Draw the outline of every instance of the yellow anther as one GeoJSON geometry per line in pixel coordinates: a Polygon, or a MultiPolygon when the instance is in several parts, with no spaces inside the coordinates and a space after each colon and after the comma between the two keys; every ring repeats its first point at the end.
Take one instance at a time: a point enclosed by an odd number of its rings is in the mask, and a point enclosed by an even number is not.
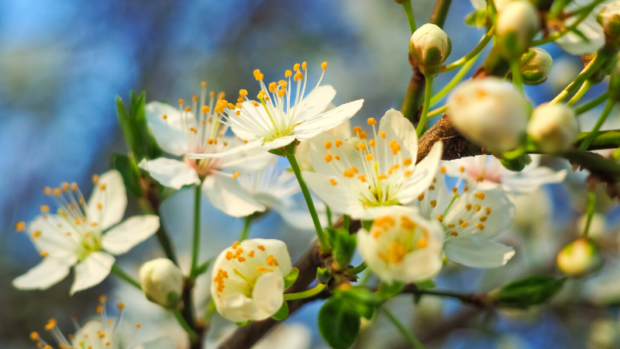
{"type": "Polygon", "coordinates": [[[359,144],[358,144],[357,148],[359,149],[357,150],[365,151],[367,147],[366,146],[365,144],[361,143],[359,144]]]}
{"type": "Polygon", "coordinates": [[[269,91],[273,93],[274,92],[276,91],[277,87],[277,83],[275,82],[271,82],[269,85],[269,91]]]}
{"type": "Polygon", "coordinates": [[[234,179],[238,177],[239,177],[240,173],[239,172],[235,172],[232,176],[233,180],[234,179]]]}
{"type": "Polygon", "coordinates": [[[293,68],[293,69],[295,72],[299,71],[300,64],[296,63],[293,68]]]}
{"type": "Polygon", "coordinates": [[[343,175],[348,178],[352,178],[355,174],[351,169],[346,169],[348,170],[344,170],[343,175]]]}
{"type": "Polygon", "coordinates": [[[119,310],[123,310],[125,307],[125,303],[121,302],[117,304],[117,307],[119,310]]]}
{"type": "Polygon", "coordinates": [[[45,187],[44,190],[44,194],[47,195],[51,195],[52,193],[52,189],[49,187],[45,187]]]}
{"type": "Polygon", "coordinates": [[[463,222],[459,225],[462,227],[463,227],[463,228],[468,226],[468,222],[463,222]]]}
{"type": "Polygon", "coordinates": [[[25,222],[21,221],[19,222],[17,222],[15,226],[15,230],[18,231],[22,231],[24,230],[26,225],[25,222]]]}
{"type": "Polygon", "coordinates": [[[206,81],[202,81],[201,84],[201,85],[204,89],[207,85],[206,81]]]}
{"type": "Polygon", "coordinates": [[[438,214],[437,219],[438,217],[439,222],[443,222],[443,216],[442,214],[438,214]]]}
{"type": "Polygon", "coordinates": [[[289,77],[292,76],[292,71],[290,70],[286,70],[285,73],[285,77],[289,77]]]}
{"type": "Polygon", "coordinates": [[[435,200],[431,200],[430,203],[431,207],[435,208],[437,203],[437,201],[435,200]]]}
{"type": "Polygon", "coordinates": [[[373,155],[374,154],[370,153],[366,155],[366,160],[368,161],[372,161],[373,159],[373,155]]]}
{"type": "Polygon", "coordinates": [[[412,171],[405,171],[404,176],[406,177],[410,177],[412,175],[412,171]]]}
{"type": "Polygon", "coordinates": [[[184,104],[184,100],[183,99],[179,99],[178,102],[181,106],[182,105],[184,104]]]}
{"type": "Polygon", "coordinates": [[[336,186],[338,184],[336,180],[332,178],[331,177],[330,182],[333,186],[336,186]]]}
{"type": "Polygon", "coordinates": [[[369,141],[369,145],[372,147],[375,147],[376,143],[374,139],[373,139],[369,141]]]}
{"type": "Polygon", "coordinates": [[[460,165],[459,170],[461,173],[465,172],[465,169],[462,165],[461,167],[460,165]]]}
{"type": "Polygon", "coordinates": [[[362,174],[363,175],[358,175],[358,179],[362,182],[366,182],[366,176],[362,174]]]}
{"type": "Polygon", "coordinates": [[[224,92],[220,92],[218,95],[218,100],[223,100],[225,98],[225,94],[224,92]]]}
{"type": "Polygon", "coordinates": [[[483,200],[485,198],[485,194],[483,192],[479,192],[475,194],[475,197],[481,200],[483,200]]]}
{"type": "Polygon", "coordinates": [[[141,324],[139,323],[137,323],[136,326],[136,328],[141,328],[141,324]]]}
{"type": "Polygon", "coordinates": [[[245,89],[240,89],[239,94],[240,96],[244,96],[248,95],[248,91],[245,89]]]}
{"type": "Polygon", "coordinates": [[[69,183],[65,182],[64,181],[61,185],[62,190],[64,191],[68,191],[69,189],[69,183]]]}
{"type": "Polygon", "coordinates": [[[41,205],[40,210],[43,213],[48,213],[50,209],[48,205],[41,205]]]}
{"type": "Polygon", "coordinates": [[[383,131],[380,131],[380,136],[385,139],[386,137],[385,131],[381,130],[383,131]]]}
{"type": "Polygon", "coordinates": [[[339,155],[334,155],[334,159],[336,160],[340,160],[340,159],[339,155]]]}
{"type": "Polygon", "coordinates": [[[104,183],[105,184],[101,184],[100,187],[101,190],[104,191],[107,189],[107,185],[104,183]]]}
{"type": "Polygon", "coordinates": [[[477,227],[481,230],[484,230],[484,225],[480,223],[479,223],[475,226],[477,227]]]}
{"type": "Polygon", "coordinates": [[[324,158],[326,162],[330,162],[334,159],[333,158],[331,154],[326,154],[324,157],[324,158]]]}
{"type": "Polygon", "coordinates": [[[370,118],[367,120],[367,124],[370,125],[376,125],[376,120],[374,118],[370,118]]]}
{"type": "Polygon", "coordinates": [[[408,166],[412,164],[412,159],[410,158],[405,159],[403,160],[403,164],[404,166],[408,166]]]}
{"type": "Polygon", "coordinates": [[[41,231],[34,231],[36,232],[32,233],[31,237],[33,238],[37,238],[41,236],[42,232],[41,234],[41,231]]]}
{"type": "Polygon", "coordinates": [[[456,231],[452,231],[450,234],[452,236],[456,236],[454,237],[458,236],[458,233],[456,231]]]}
{"type": "Polygon", "coordinates": [[[368,137],[366,133],[367,132],[361,131],[360,130],[359,137],[361,139],[367,139],[368,137]]]}
{"type": "Polygon", "coordinates": [[[326,149],[330,149],[332,146],[331,142],[330,141],[326,141],[324,144],[324,145],[326,149]]]}
{"type": "Polygon", "coordinates": [[[425,238],[421,238],[416,242],[417,248],[421,249],[426,248],[428,243],[426,239],[425,238]]]}
{"type": "Polygon", "coordinates": [[[39,339],[39,336],[37,332],[31,332],[30,336],[31,340],[36,341],[39,339]]]}
{"type": "Polygon", "coordinates": [[[263,272],[266,270],[266,267],[263,266],[258,266],[256,269],[258,270],[256,271],[263,272]]]}
{"type": "Polygon", "coordinates": [[[303,73],[302,75],[301,71],[297,71],[294,76],[294,81],[298,81],[303,79],[303,73]]]}
{"type": "Polygon", "coordinates": [[[467,211],[470,211],[472,207],[472,205],[471,204],[467,204],[466,207],[467,211]]]}
{"type": "Polygon", "coordinates": [[[304,71],[307,70],[307,63],[304,61],[301,66],[304,71]]]}
{"type": "Polygon", "coordinates": [[[263,75],[259,69],[255,69],[257,70],[254,70],[254,76],[257,81],[263,80],[264,76],[263,75]]]}
{"type": "Polygon", "coordinates": [[[418,200],[421,201],[423,200],[425,196],[424,192],[422,193],[418,196],[418,200]]]}
{"type": "Polygon", "coordinates": [[[482,222],[484,222],[489,218],[487,216],[484,216],[480,218],[481,223],[482,222]]]}
{"type": "Polygon", "coordinates": [[[340,147],[343,143],[340,139],[336,139],[335,142],[336,147],[340,147]]]}
{"type": "Polygon", "coordinates": [[[444,174],[446,173],[446,169],[443,165],[442,167],[440,167],[439,171],[444,174]]]}
{"type": "Polygon", "coordinates": [[[326,70],[327,64],[327,62],[323,62],[321,65],[321,68],[324,70],[326,70]]]}
{"type": "Polygon", "coordinates": [[[208,106],[204,106],[200,109],[202,109],[203,114],[207,114],[210,110],[210,109],[208,106]]]}
{"type": "Polygon", "coordinates": [[[192,99],[192,101],[196,102],[197,100],[198,102],[198,97],[197,96],[193,96],[192,99]]]}
{"type": "Polygon", "coordinates": [[[48,320],[48,322],[45,327],[45,329],[49,331],[53,329],[56,325],[57,324],[56,320],[52,318],[53,319],[48,320]]]}

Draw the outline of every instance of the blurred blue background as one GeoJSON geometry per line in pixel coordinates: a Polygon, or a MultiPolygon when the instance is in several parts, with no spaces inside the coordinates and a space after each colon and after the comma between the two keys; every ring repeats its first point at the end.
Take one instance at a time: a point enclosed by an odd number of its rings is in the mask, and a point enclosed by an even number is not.
{"type": "MultiPolygon", "coordinates": [[[[400,108],[411,72],[407,57],[407,44],[410,34],[403,9],[391,0],[256,0],[198,1],[120,0],[94,1],[60,0],[49,2],[30,0],[4,0],[0,14],[0,224],[0,348],[32,348],[27,334],[43,327],[48,318],[54,317],[68,329],[70,314],[84,319],[93,314],[98,294],[111,294],[115,301],[126,301],[134,319],[156,317],[172,336],[183,337],[162,311],[144,300],[140,294],[110,278],[95,288],[69,297],[70,277],[47,291],[16,291],[10,281],[41,260],[27,237],[13,231],[16,221],[33,219],[41,204],[48,204],[42,189],[66,181],[79,183],[84,192],[90,192],[90,175],[108,170],[110,153],[126,151],[115,113],[117,95],[127,99],[129,92],[147,90],[147,100],[173,100],[197,94],[200,81],[207,80],[210,89],[221,90],[234,96],[241,87],[254,94],[258,89],[251,72],[259,67],[269,81],[277,79],[296,62],[307,61],[312,80],[318,78],[320,62],[329,62],[324,84],[332,84],[338,92],[335,104],[365,98],[364,108],[352,122],[360,125],[369,117],[380,117],[388,108],[400,108]]],[[[401,317],[408,319],[415,313],[412,324],[417,333],[429,326],[433,332],[424,332],[430,347],[461,348],[554,348],[583,347],[590,337],[585,317],[571,322],[553,312],[484,314],[450,301],[426,299],[413,309],[410,298],[402,297],[393,302],[401,317]]],[[[531,265],[517,259],[503,270],[484,272],[459,268],[448,269],[439,280],[440,287],[464,291],[491,290],[515,275],[523,275],[531,265]]],[[[203,256],[213,256],[234,240],[241,228],[241,220],[230,218],[212,208],[205,199],[203,207],[203,256]]],[[[187,264],[192,194],[182,190],[164,203],[164,222],[181,254],[181,259],[187,264]]],[[[554,45],[545,45],[556,61],[555,75],[542,85],[525,89],[535,104],[550,100],[580,69],[580,57],[568,57],[554,45]]],[[[474,47],[483,30],[464,26],[464,16],[473,10],[468,0],[454,1],[445,28],[454,45],[449,62],[456,60],[474,47]]],[[[278,237],[288,242],[294,259],[301,255],[312,239],[312,232],[293,231],[273,213],[252,228],[252,237],[278,237]]],[[[553,216],[565,218],[562,223],[545,221],[557,230],[574,223],[572,216],[583,208],[566,188],[556,186],[542,191],[555,204],[553,216]]],[[[385,348],[406,347],[394,329],[382,320],[372,333],[363,332],[358,348],[385,348]]],[[[162,255],[152,238],[118,260],[134,276],[141,262],[162,255]]],[[[287,321],[310,326],[313,340],[306,347],[325,347],[315,329],[316,315],[321,303],[311,304],[287,321]]],[[[415,1],[413,6],[418,26],[428,21],[433,3],[429,0],[415,1]]],[[[436,92],[452,77],[450,73],[435,79],[436,92]]],[[[211,338],[226,331],[226,323],[215,326],[211,338]]],[[[128,216],[139,212],[136,202],[130,202],[128,216]]],[[[556,247],[550,247],[551,254],[542,252],[547,267],[556,247]]],[[[602,88],[593,88],[585,98],[600,92],[602,88]]],[[[204,286],[199,297],[203,301],[207,295],[204,286]]]]}

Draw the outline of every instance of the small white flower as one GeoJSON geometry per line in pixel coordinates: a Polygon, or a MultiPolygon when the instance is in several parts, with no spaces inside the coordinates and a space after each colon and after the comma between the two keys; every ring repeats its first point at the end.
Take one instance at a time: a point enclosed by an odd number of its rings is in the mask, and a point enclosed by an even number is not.
{"type": "MultiPolygon", "coordinates": [[[[555,41],[555,43],[568,52],[575,55],[582,55],[597,52],[605,43],[605,38],[602,26],[597,20],[597,16],[603,8],[616,0],[607,0],[595,7],[593,11],[575,28],[582,33],[585,38],[577,34],[570,31],[566,34],[555,41]]],[[[572,12],[578,9],[591,4],[590,0],[573,0],[565,7],[565,11],[572,12]]],[[[572,16],[563,24],[570,27],[580,16],[572,16]]]]}
{"type": "Polygon", "coordinates": [[[46,289],[60,281],[69,273],[70,267],[75,266],[75,280],[71,289],[71,294],[98,284],[108,275],[115,260],[114,255],[123,254],[155,233],[159,227],[159,218],[153,215],[135,216],[119,224],[124,214],[127,203],[125,187],[121,176],[115,169],[100,176],[94,176],[95,188],[87,204],[76,183],[63,183],[60,188],[45,188],[45,193],[57,200],[59,207],[58,214],[50,214],[48,205],[41,206],[42,214],[26,226],[23,222],[18,223],[18,230],[26,230],[40,254],[44,258],[42,262],[12,282],[17,289],[46,289]]]}
{"type": "MultiPolygon", "coordinates": [[[[225,111],[226,117],[223,123],[230,126],[235,134],[249,143],[226,152],[218,154],[191,154],[191,158],[212,158],[224,156],[240,151],[257,148],[266,151],[283,147],[291,143],[295,140],[306,141],[321,133],[334,128],[352,117],[363,106],[363,99],[341,105],[333,109],[326,111],[326,109],[336,95],[334,88],[330,86],[319,86],[323,76],[319,80],[315,88],[306,96],[307,71],[306,62],[299,64],[295,64],[294,71],[287,70],[284,77],[289,80],[282,80],[265,85],[263,81],[264,76],[258,69],[254,71],[254,77],[260,82],[261,90],[258,96],[259,102],[248,99],[246,90],[241,90],[237,105],[231,103],[225,111]],[[297,84],[294,89],[291,79],[297,84]]],[[[324,72],[327,64],[325,61],[322,66],[324,72]]]]}
{"type": "MultiPolygon", "coordinates": [[[[299,208],[293,196],[301,191],[301,189],[293,173],[281,167],[274,161],[272,165],[263,170],[240,175],[238,178],[239,183],[250,195],[249,199],[254,201],[258,205],[262,205],[264,210],[273,210],[279,213],[288,224],[299,229],[314,229],[312,219],[305,205],[303,209],[299,208]]],[[[315,203],[317,210],[321,212],[322,203],[315,203]]]]}
{"type": "Polygon", "coordinates": [[[430,153],[416,166],[417,148],[417,137],[413,125],[397,110],[389,110],[381,120],[377,130],[375,120],[371,118],[367,121],[373,128],[373,139],[368,140],[368,135],[358,127],[353,130],[356,137],[344,141],[331,135],[321,135],[312,140],[312,161],[316,172],[303,171],[303,176],[310,188],[329,206],[337,211],[358,219],[371,219],[393,213],[402,205],[410,203],[430,184],[438,166],[442,151],[442,143],[437,141],[430,153]]]}
{"type": "Polygon", "coordinates": [[[514,172],[505,168],[498,159],[492,156],[482,155],[474,157],[463,158],[456,160],[442,162],[449,176],[462,178],[467,180],[472,183],[476,183],[481,190],[486,190],[500,187],[509,194],[517,194],[526,193],[537,190],[541,186],[545,184],[562,182],[566,175],[566,170],[554,171],[546,167],[539,166],[540,160],[540,156],[536,155],[530,155],[533,161],[520,172],[514,172]]]}
{"type": "Polygon", "coordinates": [[[291,259],[284,242],[278,240],[258,239],[250,239],[240,243],[236,242],[230,247],[221,252],[213,265],[213,280],[211,291],[218,312],[225,318],[235,322],[243,322],[249,320],[264,320],[275,314],[283,304],[284,276],[288,275],[292,269],[291,259]]]}
{"type": "Polygon", "coordinates": [[[180,100],[178,109],[160,102],[151,102],[146,107],[147,119],[150,127],[160,147],[167,153],[177,156],[184,156],[183,160],[160,158],[148,161],[144,159],[139,165],[164,186],[179,189],[185,185],[199,185],[203,177],[202,191],[212,205],[229,215],[237,217],[245,216],[261,210],[261,206],[244,199],[248,196],[235,179],[241,173],[256,171],[268,165],[274,156],[270,154],[248,151],[239,152],[222,158],[206,158],[198,160],[187,158],[188,153],[221,154],[244,143],[238,138],[225,136],[229,127],[222,122],[222,113],[228,104],[220,93],[216,101],[214,91],[207,100],[206,83],[202,83],[201,97],[193,97],[192,107],[184,108],[185,102],[180,100]],[[198,111],[197,116],[191,111],[198,111]]]}
{"type": "Polygon", "coordinates": [[[529,107],[528,103],[522,94],[511,85],[497,78],[483,78],[485,79],[470,80],[459,85],[451,95],[449,99],[447,112],[459,132],[470,140],[490,150],[502,152],[515,149],[523,142],[527,124],[529,107]]]}
{"type": "MultiPolygon", "coordinates": [[[[121,349],[125,348],[140,349],[173,349],[177,347],[170,337],[159,337],[140,344],[134,344],[137,331],[142,327],[141,324],[130,326],[125,325],[126,321],[123,321],[123,316],[125,304],[120,302],[117,306],[118,314],[115,318],[108,317],[106,309],[106,296],[100,296],[100,303],[97,307],[97,312],[101,316],[87,322],[84,326],[80,326],[77,320],[72,320],[77,332],[73,335],[65,336],[57,325],[57,321],[53,318],[48,321],[45,328],[58,344],[58,349],[75,349],[79,348],[100,349],[121,349]]],[[[38,332],[31,332],[30,337],[37,345],[37,347],[47,349],[56,349],[41,337],[38,332]]]]}
{"type": "Polygon", "coordinates": [[[419,281],[431,278],[439,272],[442,266],[441,254],[443,243],[443,232],[441,226],[436,220],[432,222],[420,216],[414,208],[408,214],[383,216],[375,219],[370,230],[361,229],[357,234],[359,251],[370,269],[375,273],[385,282],[390,283],[397,281],[406,283],[419,281]]]}
{"type": "Polygon", "coordinates": [[[160,258],[144,263],[140,269],[140,283],[143,291],[148,299],[153,302],[168,308],[175,308],[179,306],[184,285],[184,275],[180,268],[167,258],[160,258]]]}
{"type": "Polygon", "coordinates": [[[432,185],[420,195],[414,204],[418,206],[423,216],[429,219],[439,221],[444,229],[444,250],[447,258],[457,263],[476,268],[493,268],[503,266],[515,253],[513,248],[491,240],[511,225],[514,214],[514,206],[501,188],[495,188],[483,190],[475,183],[466,181],[461,193],[456,195],[458,187],[453,188],[452,193],[447,190],[444,179],[445,168],[443,166],[435,177],[432,185]]]}
{"type": "Polygon", "coordinates": [[[573,109],[563,104],[545,104],[538,107],[533,111],[531,119],[528,124],[528,133],[539,146],[542,151],[551,153],[563,151],[569,149],[575,140],[579,132],[575,114],[573,109]]]}

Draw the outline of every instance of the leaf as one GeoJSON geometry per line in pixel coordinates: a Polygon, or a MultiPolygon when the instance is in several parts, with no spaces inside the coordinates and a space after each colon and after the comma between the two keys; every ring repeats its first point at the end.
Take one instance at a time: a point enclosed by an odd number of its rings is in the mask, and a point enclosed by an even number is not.
{"type": "Polygon", "coordinates": [[[472,27],[476,27],[477,25],[477,11],[475,11],[465,16],[465,24],[468,26],[472,27]]]}
{"type": "Polygon", "coordinates": [[[415,283],[416,287],[420,289],[434,289],[436,286],[435,282],[429,279],[430,280],[426,280],[420,281],[415,283]]]}
{"type": "Polygon", "coordinates": [[[284,301],[281,307],[276,313],[272,315],[272,318],[278,321],[283,321],[287,319],[289,314],[289,309],[288,305],[286,301],[284,301]]]}
{"type": "Polygon", "coordinates": [[[111,167],[117,170],[121,174],[124,183],[128,191],[133,195],[137,197],[142,197],[142,190],[140,182],[140,174],[136,167],[132,163],[132,159],[126,155],[120,154],[113,154],[111,158],[111,167]]]}
{"type": "Polygon", "coordinates": [[[400,293],[403,289],[405,285],[405,284],[400,282],[394,281],[393,283],[389,284],[385,283],[381,283],[380,287],[379,288],[379,295],[384,299],[388,299],[400,293]]]}
{"type": "Polygon", "coordinates": [[[284,287],[285,290],[292,286],[297,279],[299,275],[299,269],[294,267],[289,273],[289,274],[284,277],[285,286],[284,287]]]}
{"type": "Polygon", "coordinates": [[[350,234],[347,230],[343,229],[338,229],[335,233],[333,248],[333,255],[340,269],[347,268],[356,250],[357,243],[356,234],[350,234]]]}
{"type": "Polygon", "coordinates": [[[213,258],[211,258],[199,265],[197,269],[196,268],[196,273],[195,277],[196,277],[206,272],[209,268],[213,260],[213,258]]]}
{"type": "Polygon", "coordinates": [[[317,278],[318,282],[322,284],[326,284],[331,280],[332,276],[331,272],[325,268],[318,267],[317,270],[317,278]]]}
{"type": "Polygon", "coordinates": [[[560,291],[566,279],[557,279],[546,276],[532,276],[525,278],[510,282],[502,287],[498,292],[493,295],[499,305],[504,307],[525,308],[534,305],[544,304],[560,291]]]}
{"type": "Polygon", "coordinates": [[[240,327],[242,327],[246,326],[252,322],[252,320],[246,320],[248,321],[241,322],[237,322],[236,325],[240,327]]]}
{"type": "Polygon", "coordinates": [[[152,159],[162,156],[162,151],[150,131],[146,118],[145,103],[146,105],[146,95],[145,91],[136,96],[135,92],[131,92],[130,99],[130,107],[128,111],[121,97],[117,97],[117,114],[120,126],[124,136],[127,145],[131,153],[133,153],[138,163],[144,158],[152,159]]]}
{"type": "Polygon", "coordinates": [[[359,315],[349,313],[343,309],[341,302],[333,297],[325,302],[318,314],[318,327],[322,336],[329,346],[335,349],[346,349],[352,346],[359,332],[361,319],[359,315]]]}

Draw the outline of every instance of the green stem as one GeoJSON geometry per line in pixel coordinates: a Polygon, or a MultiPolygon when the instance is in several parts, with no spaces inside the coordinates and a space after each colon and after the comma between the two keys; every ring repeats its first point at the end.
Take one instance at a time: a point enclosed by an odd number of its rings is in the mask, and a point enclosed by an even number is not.
{"type": "Polygon", "coordinates": [[[319,241],[320,242],[321,250],[325,252],[329,251],[329,246],[325,235],[323,230],[317,213],[311,195],[307,186],[303,178],[298,164],[294,154],[287,149],[285,149],[284,152],[296,176],[300,186],[309,210],[312,218],[319,241]]]}
{"type": "Polygon", "coordinates": [[[428,113],[427,118],[432,118],[441,114],[445,112],[446,111],[448,106],[447,105],[443,105],[445,106],[436,109],[428,113]]]}
{"type": "Polygon", "coordinates": [[[372,276],[372,272],[369,270],[367,270],[362,276],[358,283],[359,286],[366,286],[372,276]]]}
{"type": "Polygon", "coordinates": [[[361,263],[361,264],[356,267],[352,268],[351,268],[347,271],[351,274],[358,274],[365,270],[366,270],[367,266],[368,265],[364,262],[361,263]]]}
{"type": "Polygon", "coordinates": [[[593,84],[589,81],[591,80],[586,80],[581,86],[579,90],[577,92],[567,103],[568,106],[572,106],[577,102],[585,95],[592,85],[593,84]]]}
{"type": "Polygon", "coordinates": [[[326,286],[327,285],[319,283],[313,288],[302,292],[294,293],[284,294],[284,299],[285,301],[292,300],[308,298],[312,297],[320,293],[326,286]]]}
{"type": "Polygon", "coordinates": [[[199,261],[200,239],[200,228],[201,194],[201,185],[195,185],[194,190],[194,206],[193,229],[192,252],[192,257],[190,271],[190,279],[194,279],[197,275],[196,276],[199,261]]]}
{"type": "Polygon", "coordinates": [[[587,237],[589,233],[592,220],[595,209],[596,197],[596,192],[594,191],[589,191],[588,193],[587,210],[587,219],[585,228],[583,234],[584,237],[587,237]]]}
{"type": "Polygon", "coordinates": [[[130,284],[140,290],[142,290],[140,283],[134,279],[124,271],[116,264],[112,264],[111,272],[130,284]]]}
{"type": "Polygon", "coordinates": [[[400,321],[383,305],[381,308],[386,316],[398,330],[401,334],[414,348],[419,349],[423,349],[424,345],[411,333],[410,333],[400,321]]]}
{"type": "Polygon", "coordinates": [[[326,213],[328,225],[330,228],[333,224],[332,219],[332,213],[330,207],[327,205],[325,205],[326,211],[326,213]]]}
{"type": "Polygon", "coordinates": [[[252,222],[253,221],[251,216],[247,216],[245,217],[244,218],[244,225],[242,230],[238,241],[241,242],[247,239],[249,235],[252,222]]]}
{"type": "Polygon", "coordinates": [[[440,101],[443,97],[449,93],[464,77],[474,64],[479,56],[478,55],[471,59],[464,65],[461,68],[448,84],[447,84],[436,94],[431,98],[430,104],[433,105],[440,101]]]}
{"type": "Polygon", "coordinates": [[[602,113],[597,122],[591,131],[580,145],[579,150],[583,151],[587,150],[592,142],[597,136],[598,132],[613,108],[615,103],[612,99],[608,99],[606,106],[602,113]]]}
{"type": "Polygon", "coordinates": [[[411,2],[412,1],[405,1],[402,5],[405,11],[409,25],[412,34],[414,33],[417,27],[416,26],[415,20],[412,9],[411,2]]]}
{"type": "Polygon", "coordinates": [[[350,216],[346,215],[343,215],[343,228],[348,231],[349,230],[350,222],[350,216]]]}
{"type": "Polygon", "coordinates": [[[564,100],[586,81],[605,61],[608,58],[604,58],[599,52],[596,55],[582,71],[573,82],[572,82],[549,103],[551,104],[558,103],[564,100]]]}
{"type": "Polygon", "coordinates": [[[582,114],[594,108],[599,105],[605,101],[609,98],[609,95],[607,91],[599,96],[589,101],[582,104],[575,108],[575,113],[578,115],[582,114]]]}
{"type": "Polygon", "coordinates": [[[175,317],[185,332],[189,335],[190,339],[191,343],[192,342],[196,341],[197,337],[197,336],[196,332],[192,329],[183,317],[180,311],[181,310],[176,309],[172,311],[175,316],[175,317]]]}
{"type": "Polygon", "coordinates": [[[446,65],[442,72],[450,71],[455,69],[467,63],[470,63],[470,67],[473,64],[472,60],[476,61],[475,60],[481,52],[491,40],[493,36],[494,32],[494,26],[492,26],[482,38],[478,44],[473,50],[463,57],[456,61],[450,64],[446,65]]]}
{"type": "Polygon", "coordinates": [[[416,128],[417,136],[420,137],[424,131],[430,105],[430,101],[432,93],[433,76],[425,76],[426,80],[423,109],[421,115],[420,120],[416,128]]]}
{"type": "Polygon", "coordinates": [[[512,82],[515,87],[521,92],[523,93],[523,80],[520,69],[519,64],[519,60],[511,60],[510,63],[511,68],[512,72],[512,82]]]}

